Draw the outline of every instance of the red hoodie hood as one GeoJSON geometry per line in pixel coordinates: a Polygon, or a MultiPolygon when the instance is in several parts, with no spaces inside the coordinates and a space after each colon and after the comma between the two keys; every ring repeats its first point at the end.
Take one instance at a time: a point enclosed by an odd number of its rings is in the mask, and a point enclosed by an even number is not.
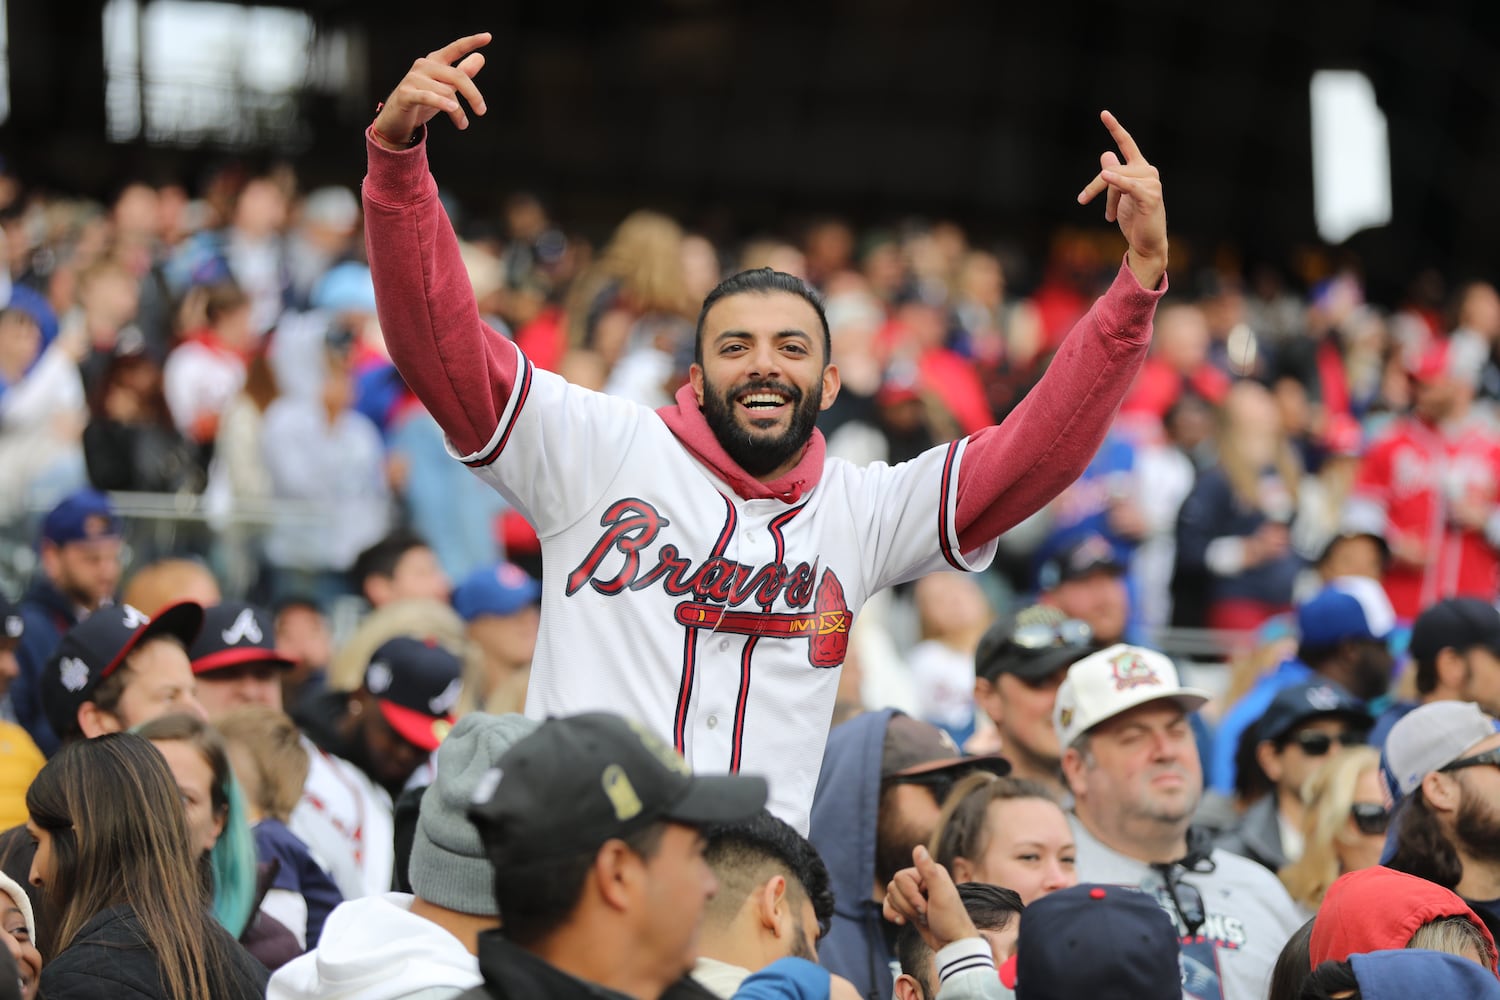
{"type": "Polygon", "coordinates": [[[788,504],[795,504],[820,481],[826,454],[826,443],[821,431],[815,428],[797,465],[784,476],[766,484],[756,479],[740,467],[726,452],[707,423],[691,384],[685,384],[676,392],[676,406],[664,407],[656,411],[671,432],[701,462],[708,466],[743,499],[776,499],[788,504]]]}
{"type": "Polygon", "coordinates": [[[1461,898],[1447,888],[1415,876],[1378,866],[1344,874],[1331,885],[1317,914],[1310,940],[1311,969],[1326,960],[1343,961],[1353,954],[1406,948],[1413,934],[1424,924],[1446,916],[1464,916],[1476,925],[1494,949],[1495,941],[1485,924],[1461,898]]]}

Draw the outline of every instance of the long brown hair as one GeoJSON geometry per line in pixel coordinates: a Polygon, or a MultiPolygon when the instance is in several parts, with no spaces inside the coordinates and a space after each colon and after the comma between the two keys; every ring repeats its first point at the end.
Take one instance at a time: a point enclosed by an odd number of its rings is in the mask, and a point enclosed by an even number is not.
{"type": "Polygon", "coordinates": [[[86,923],[104,910],[123,905],[130,907],[143,930],[146,945],[156,956],[167,997],[178,1000],[214,995],[216,972],[231,966],[222,935],[210,931],[216,924],[203,898],[178,789],[163,756],[145,739],[134,734],[118,733],[68,744],[44,766],[27,791],[26,801],[33,825],[50,832],[53,863],[44,891],[61,916],[50,946],[49,962],[68,949],[86,923]]]}
{"type": "Polygon", "coordinates": [[[990,835],[986,823],[989,805],[994,802],[1021,799],[1039,799],[1056,804],[1055,800],[1045,787],[1026,779],[997,776],[988,772],[976,771],[957,781],[943,804],[929,848],[934,859],[951,871],[955,861],[960,857],[972,862],[981,858],[987,849],[990,835]]]}

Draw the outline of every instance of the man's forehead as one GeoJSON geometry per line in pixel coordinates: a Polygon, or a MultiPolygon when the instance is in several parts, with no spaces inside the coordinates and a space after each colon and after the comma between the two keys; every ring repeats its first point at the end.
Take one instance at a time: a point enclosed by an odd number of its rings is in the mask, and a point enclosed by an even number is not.
{"type": "Polygon", "coordinates": [[[1169,724],[1185,717],[1187,713],[1179,703],[1171,699],[1163,698],[1147,702],[1127,710],[1098,724],[1092,731],[1095,735],[1107,735],[1124,729],[1132,725],[1169,724]]]}
{"type": "Polygon", "coordinates": [[[772,332],[777,333],[790,329],[795,329],[808,334],[821,333],[821,323],[813,306],[799,295],[779,290],[748,291],[726,296],[712,306],[705,318],[704,329],[706,335],[713,336],[731,329],[752,333],[772,332]]]}

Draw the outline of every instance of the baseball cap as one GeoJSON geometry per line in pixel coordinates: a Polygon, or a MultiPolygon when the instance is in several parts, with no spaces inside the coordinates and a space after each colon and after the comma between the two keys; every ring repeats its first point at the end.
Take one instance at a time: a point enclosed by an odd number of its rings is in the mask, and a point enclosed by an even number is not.
{"type": "Polygon", "coordinates": [[[16,642],[24,635],[25,627],[25,622],[19,611],[4,595],[0,593],[0,643],[16,642]]]}
{"type": "Polygon", "coordinates": [[[311,301],[312,308],[334,312],[376,312],[376,304],[370,267],[354,262],[345,262],[329,270],[312,290],[311,301]]]}
{"type": "Polygon", "coordinates": [[[520,740],[535,731],[540,723],[518,714],[493,715],[475,711],[459,720],[437,751],[433,781],[422,796],[409,863],[409,880],[414,892],[423,899],[463,914],[494,916],[498,910],[493,888],[493,870],[477,829],[467,815],[476,789],[505,753],[520,740]]]}
{"type": "Polygon", "coordinates": [[[1082,884],[1048,894],[1025,907],[1016,948],[1017,955],[1015,993],[1018,1000],[1073,1000],[1085,996],[1093,1000],[1182,1000],[1183,986],[1179,938],[1171,918],[1153,898],[1137,888],[1082,884]]]}
{"type": "Polygon", "coordinates": [[[1082,578],[1096,571],[1124,574],[1125,568],[1118,558],[1112,546],[1101,534],[1090,534],[1060,549],[1041,564],[1038,573],[1038,590],[1049,591],[1063,583],[1082,578]]]}
{"type": "Polygon", "coordinates": [[[1317,913],[1309,941],[1310,966],[1314,968],[1323,961],[1345,961],[1351,954],[1406,947],[1420,926],[1443,917],[1460,916],[1472,921],[1494,948],[1491,932],[1468,904],[1451,890],[1423,878],[1381,866],[1376,866],[1342,874],[1329,888],[1317,913]]]}
{"type": "Polygon", "coordinates": [[[507,561],[478,570],[465,578],[452,593],[453,607],[466,622],[483,615],[508,616],[538,602],[541,595],[540,584],[521,568],[507,561]]]}
{"type": "Polygon", "coordinates": [[[976,675],[993,682],[1000,674],[1009,673],[1028,681],[1041,681],[1094,650],[1092,630],[1085,622],[1070,618],[1060,609],[1045,605],[1032,605],[992,625],[981,638],[975,655],[976,675]]]}
{"type": "Polygon", "coordinates": [[[769,788],[762,777],[739,775],[693,775],[680,754],[641,724],[606,712],[550,719],[508,751],[477,790],[470,815],[496,864],[511,865],[569,856],[595,850],[607,840],[628,835],[661,819],[698,827],[747,819],[765,805],[769,788]]]}
{"type": "Polygon", "coordinates": [[[1079,660],[1072,665],[1058,692],[1054,709],[1053,721],[1062,747],[1068,747],[1081,735],[1104,721],[1140,705],[1161,699],[1173,699],[1186,711],[1194,711],[1209,700],[1208,692],[1181,685],[1173,660],[1158,652],[1142,647],[1120,643],[1079,660]]]}
{"type": "Polygon", "coordinates": [[[1363,639],[1385,640],[1395,626],[1395,615],[1389,600],[1379,582],[1368,578],[1350,576],[1335,579],[1297,608],[1297,618],[1301,641],[1308,646],[1331,646],[1346,640],[1363,639]]]}
{"type": "Polygon", "coordinates": [[[204,617],[203,607],[194,602],[182,602],[165,607],[153,618],[127,604],[103,606],[64,634],[54,655],[43,669],[41,683],[43,708],[49,722],[59,737],[75,730],[78,707],[91,700],[97,685],[114,673],[129,655],[146,641],[159,636],[175,636],[187,649],[195,641],[204,617]]]}
{"type": "Polygon", "coordinates": [[[1419,706],[1397,721],[1388,734],[1381,757],[1381,774],[1393,803],[1399,802],[1419,786],[1427,774],[1437,770],[1463,756],[1476,744],[1496,734],[1496,722],[1471,701],[1440,701],[1419,706]]]}
{"type": "Polygon", "coordinates": [[[452,710],[456,704],[461,687],[462,664],[454,654],[435,642],[400,636],[387,641],[376,649],[365,671],[364,686],[376,700],[382,715],[396,733],[415,746],[428,751],[436,750],[453,726],[452,710]]]}
{"type": "Polygon", "coordinates": [[[1413,659],[1424,664],[1433,664],[1442,648],[1452,648],[1459,651],[1480,647],[1487,648],[1500,657],[1500,611],[1484,600],[1467,597],[1442,599],[1421,612],[1413,624],[1409,647],[1413,659]]]}
{"type": "Polygon", "coordinates": [[[103,493],[90,489],[82,489],[67,496],[47,514],[42,523],[41,538],[58,546],[78,541],[115,537],[121,535],[121,522],[110,500],[103,493]]]}
{"type": "Polygon", "coordinates": [[[1342,717],[1359,728],[1370,729],[1374,721],[1361,702],[1339,685],[1325,681],[1315,681],[1289,686],[1278,691],[1257,724],[1256,736],[1258,740],[1279,740],[1305,722],[1324,717],[1342,717]]]}
{"type": "Polygon", "coordinates": [[[965,756],[950,734],[935,725],[902,713],[893,713],[888,720],[882,748],[881,779],[922,777],[944,773],[986,770],[1001,776],[1008,774],[1011,769],[1009,762],[998,754],[965,756]]]}
{"type": "Polygon", "coordinates": [[[200,674],[247,664],[267,663],[286,669],[296,666],[294,661],[278,653],[274,646],[274,631],[269,614],[263,609],[246,603],[230,601],[205,609],[202,629],[189,650],[193,673],[200,674]]]}

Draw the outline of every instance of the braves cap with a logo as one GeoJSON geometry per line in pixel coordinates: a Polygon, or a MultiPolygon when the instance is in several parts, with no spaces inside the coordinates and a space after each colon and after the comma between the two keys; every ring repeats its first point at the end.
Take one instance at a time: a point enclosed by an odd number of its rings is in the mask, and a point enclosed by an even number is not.
{"type": "Polygon", "coordinates": [[[54,656],[44,667],[41,677],[41,698],[48,721],[59,736],[64,738],[76,729],[78,708],[92,699],[95,689],[118,669],[128,656],[148,640],[161,636],[176,637],[187,649],[194,642],[204,621],[203,607],[195,602],[182,602],[165,607],[153,618],[127,604],[103,606],[65,633],[54,656]]]}
{"type": "Polygon", "coordinates": [[[464,579],[453,592],[452,601],[454,608],[465,621],[471,621],[483,615],[509,616],[539,602],[541,595],[540,584],[522,568],[511,563],[503,562],[497,565],[477,570],[464,579]]]}
{"type": "Polygon", "coordinates": [[[1340,686],[1328,681],[1313,681],[1283,688],[1275,694],[1271,703],[1256,725],[1256,740],[1282,741],[1301,725],[1321,718],[1341,718],[1357,729],[1369,730],[1375,722],[1365,708],[1364,704],[1340,686]]]}
{"type": "Polygon", "coordinates": [[[1180,1000],[1185,994],[1178,932],[1171,919],[1153,897],[1134,887],[1080,884],[1051,893],[1025,907],[1016,948],[1016,999],[1021,1000],[1180,1000]]]}
{"type": "Polygon", "coordinates": [[[1170,658],[1154,650],[1120,643],[1086,657],[1072,664],[1057,694],[1053,717],[1054,726],[1063,747],[1068,747],[1081,735],[1101,723],[1138,706],[1161,699],[1171,699],[1191,713],[1209,700],[1208,692],[1181,684],[1176,667],[1170,658]]]}
{"type": "Polygon", "coordinates": [[[24,635],[25,627],[24,619],[16,608],[4,595],[0,593],[0,644],[9,644],[17,642],[24,635]]]}
{"type": "Polygon", "coordinates": [[[609,839],[624,837],[657,821],[670,821],[696,827],[745,820],[766,805],[769,787],[762,777],[739,775],[693,775],[680,754],[641,724],[607,713],[591,713],[548,720],[509,750],[476,790],[471,815],[495,863],[508,866],[592,852],[609,839]]]}
{"type": "Polygon", "coordinates": [[[1414,708],[1394,724],[1386,738],[1381,757],[1381,774],[1392,803],[1398,803],[1418,787],[1427,775],[1466,755],[1478,744],[1494,736],[1497,730],[1496,720],[1487,715],[1473,702],[1457,701],[1438,701],[1414,708]]]}
{"type": "Polygon", "coordinates": [[[390,639],[376,649],[365,671],[364,686],[375,699],[385,720],[397,734],[415,746],[428,751],[436,750],[453,726],[453,712],[460,692],[462,664],[458,657],[436,642],[403,636],[390,639]]]}
{"type": "Polygon", "coordinates": [[[278,653],[274,644],[274,630],[269,612],[253,605],[232,601],[206,608],[201,631],[189,651],[193,672],[201,674],[255,664],[267,664],[286,669],[296,666],[294,661],[278,653]]]}
{"type": "Polygon", "coordinates": [[[79,541],[118,537],[121,533],[121,523],[113,504],[103,493],[90,489],[82,489],[67,496],[45,516],[41,528],[41,539],[59,546],[79,541]]]}

